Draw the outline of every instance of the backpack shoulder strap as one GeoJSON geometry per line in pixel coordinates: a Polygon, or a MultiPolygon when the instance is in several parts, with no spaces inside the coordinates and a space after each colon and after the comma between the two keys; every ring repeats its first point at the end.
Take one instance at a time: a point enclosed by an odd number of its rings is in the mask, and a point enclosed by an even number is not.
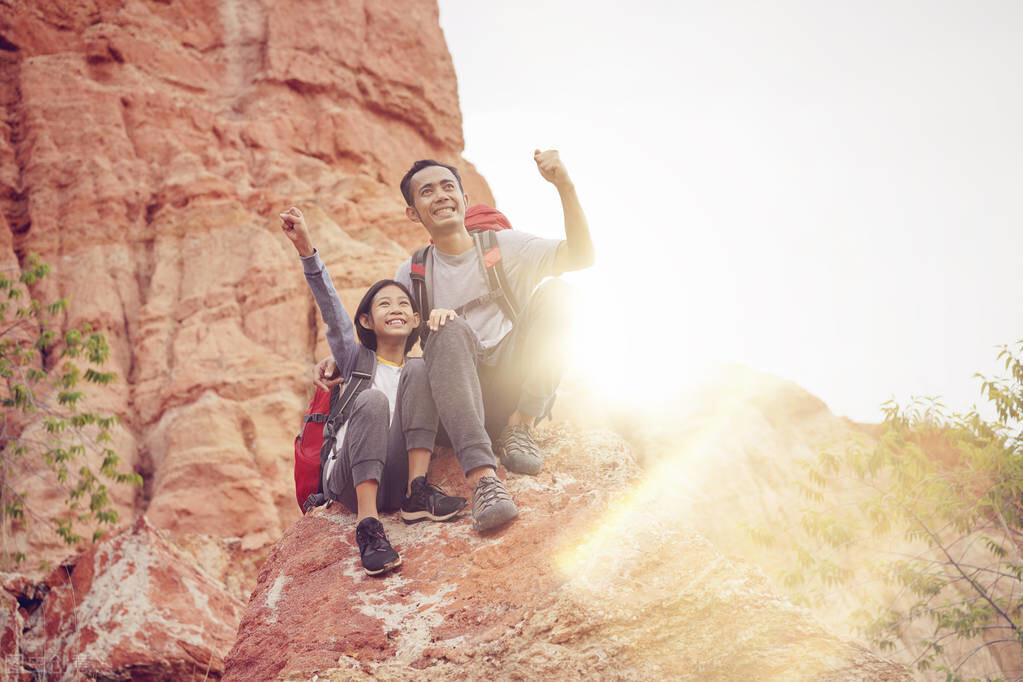
{"type": "Polygon", "coordinates": [[[519,309],[505,272],[500,249],[495,232],[490,230],[473,231],[474,243],[483,268],[492,297],[496,299],[499,306],[514,324],[517,320],[519,309]]]}
{"type": "Polygon", "coordinates": [[[412,256],[410,264],[410,277],[412,285],[412,294],[421,319],[419,331],[424,346],[429,332],[427,324],[429,314],[432,308],[429,298],[427,283],[428,277],[432,275],[432,260],[428,256],[432,245],[427,245],[418,249],[412,256]]]}
{"type": "Polygon", "coordinates": [[[375,353],[366,347],[358,346],[355,365],[350,377],[343,385],[343,391],[340,386],[336,386],[332,389],[330,411],[324,429],[324,439],[333,438],[342,425],[347,421],[350,411],[352,400],[363,390],[370,387],[372,383],[376,360],[375,353]]]}
{"type": "MultiPolygon", "coordinates": [[[[341,386],[335,384],[330,393],[329,413],[326,417],[322,433],[322,441],[320,445],[320,474],[317,493],[309,496],[303,504],[303,512],[326,501],[322,484],[322,468],[334,446],[337,434],[342,425],[346,423],[350,415],[353,400],[359,393],[372,385],[376,359],[376,352],[358,345],[354,368],[348,380],[341,386]]],[[[321,421],[318,417],[309,421],[321,421]]]]}
{"type": "Polygon", "coordinates": [[[372,381],[375,372],[376,360],[376,355],[375,351],[365,347],[360,346],[357,351],[355,366],[353,369],[353,377],[357,376],[364,379],[372,381]]]}

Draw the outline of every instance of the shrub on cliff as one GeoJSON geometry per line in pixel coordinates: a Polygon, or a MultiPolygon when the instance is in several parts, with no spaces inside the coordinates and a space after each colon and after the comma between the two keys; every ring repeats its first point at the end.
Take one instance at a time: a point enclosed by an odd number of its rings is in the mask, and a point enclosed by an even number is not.
{"type": "MultiPolygon", "coordinates": [[[[83,539],[76,531],[76,521],[94,526],[93,540],[102,535],[103,527],[116,524],[118,514],[112,507],[104,480],[141,485],[141,476],[118,472],[119,457],[109,446],[111,429],[118,423],[117,415],[103,415],[85,409],[84,384],[106,385],[115,380],[115,374],[96,369],[107,359],[110,350],[103,334],[94,331],[86,324],[58,333],[56,319],[68,309],[66,298],[45,304],[31,295],[31,288],[49,274],[49,267],[33,255],[28,258],[17,280],[0,271],[0,377],[3,383],[0,422],[0,502],[2,506],[2,528],[4,535],[33,519],[45,519],[17,487],[24,473],[49,469],[65,493],[66,512],[55,516],[53,530],[70,546],[83,539]],[[89,463],[89,452],[98,453],[98,473],[89,463]]],[[[25,560],[24,553],[11,553],[5,540],[0,558],[0,568],[25,560]]]]}
{"type": "Polygon", "coordinates": [[[894,649],[911,624],[918,635],[913,650],[917,669],[942,671],[948,680],[961,680],[960,672],[970,657],[989,646],[1023,647],[1023,387],[1023,344],[1020,340],[1015,348],[1003,347],[1000,356],[1008,377],[983,380],[983,394],[994,406],[999,421],[986,421],[974,410],[964,415],[950,413],[935,399],[916,399],[904,408],[891,401],[883,406],[885,418],[876,444],[850,446],[842,456],[826,452],[806,465],[806,478],[797,484],[810,503],[799,515],[799,526],[758,527],[753,536],[763,544],[794,553],[792,567],[781,575],[782,582],[799,601],[823,603],[836,588],[859,594],[859,586],[880,580],[889,586],[893,599],[859,611],[862,632],[882,651],[894,649]],[[953,655],[949,643],[960,639],[953,655]]]}

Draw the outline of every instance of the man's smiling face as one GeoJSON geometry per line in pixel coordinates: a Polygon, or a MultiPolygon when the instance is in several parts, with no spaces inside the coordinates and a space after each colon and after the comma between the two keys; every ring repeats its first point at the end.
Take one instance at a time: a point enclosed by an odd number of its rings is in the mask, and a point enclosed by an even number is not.
{"type": "Polygon", "coordinates": [[[405,210],[409,218],[422,223],[429,233],[433,236],[464,228],[464,221],[467,199],[458,181],[450,170],[441,166],[429,166],[417,172],[411,179],[413,205],[405,210]]]}

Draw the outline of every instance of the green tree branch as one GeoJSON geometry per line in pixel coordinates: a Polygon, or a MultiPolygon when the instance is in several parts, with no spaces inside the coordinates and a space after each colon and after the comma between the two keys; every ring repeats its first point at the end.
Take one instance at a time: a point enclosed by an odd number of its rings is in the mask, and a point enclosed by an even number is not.
{"type": "MultiPolygon", "coordinates": [[[[16,279],[0,271],[0,398],[0,478],[0,517],[5,537],[30,519],[47,522],[64,542],[72,546],[84,539],[75,531],[75,522],[95,525],[94,540],[119,520],[110,498],[107,483],[141,485],[140,475],[118,471],[119,458],[110,446],[112,429],[119,423],[117,415],[104,415],[81,408],[86,398],[85,385],[107,385],[116,380],[116,374],[99,370],[111,352],[104,336],[86,324],[58,332],[57,317],[68,311],[66,298],[44,303],[31,294],[32,287],[51,273],[49,267],[31,254],[16,279]],[[32,509],[32,502],[16,486],[26,470],[36,476],[41,464],[55,479],[65,494],[65,515],[50,521],[32,509]],[[45,437],[25,436],[25,428],[34,423],[42,424],[45,437]],[[97,473],[88,462],[89,451],[102,459],[97,473]]],[[[9,554],[6,540],[0,562],[18,564],[26,558],[23,553],[9,554]]]]}

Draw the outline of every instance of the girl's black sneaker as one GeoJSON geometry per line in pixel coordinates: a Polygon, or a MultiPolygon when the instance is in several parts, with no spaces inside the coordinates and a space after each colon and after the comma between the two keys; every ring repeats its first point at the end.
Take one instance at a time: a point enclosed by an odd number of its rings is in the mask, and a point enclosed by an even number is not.
{"type": "Polygon", "coordinates": [[[429,483],[424,475],[414,479],[411,483],[411,494],[403,500],[401,511],[401,517],[407,523],[413,523],[426,520],[439,521],[445,521],[454,517],[466,506],[467,502],[465,498],[446,495],[441,489],[429,483]]]}
{"type": "Polygon", "coordinates": [[[367,517],[360,522],[356,529],[356,538],[365,572],[370,575],[377,575],[400,566],[401,558],[388,541],[381,522],[373,517],[367,517]]]}

